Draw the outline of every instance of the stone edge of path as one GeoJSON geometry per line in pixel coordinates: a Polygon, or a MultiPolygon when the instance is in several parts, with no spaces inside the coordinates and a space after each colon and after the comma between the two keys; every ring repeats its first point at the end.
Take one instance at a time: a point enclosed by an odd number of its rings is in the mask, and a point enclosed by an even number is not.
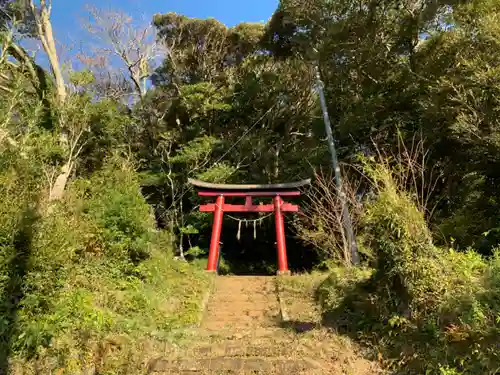
{"type": "Polygon", "coordinates": [[[209,276],[209,285],[203,296],[203,298],[200,305],[200,309],[198,313],[198,317],[196,322],[193,328],[198,328],[201,326],[208,304],[211,296],[215,287],[215,281],[217,277],[217,273],[213,271],[206,271],[209,276]]]}
{"type": "Polygon", "coordinates": [[[275,276],[275,281],[277,298],[279,303],[280,315],[282,322],[288,322],[290,319],[287,311],[286,306],[284,295],[284,290],[283,279],[291,275],[289,273],[285,273],[283,274],[279,274],[275,276]]]}

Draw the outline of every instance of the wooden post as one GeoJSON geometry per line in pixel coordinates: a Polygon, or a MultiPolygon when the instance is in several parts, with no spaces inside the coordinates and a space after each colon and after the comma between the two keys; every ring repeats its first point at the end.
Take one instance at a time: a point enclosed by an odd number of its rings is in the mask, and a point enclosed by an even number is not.
{"type": "Polygon", "coordinates": [[[283,202],[279,195],[274,197],[275,219],[275,225],[277,241],[278,268],[278,274],[285,274],[289,273],[288,266],[286,248],[286,244],[284,226],[284,217],[283,213],[281,209],[283,202]]]}
{"type": "Polygon", "coordinates": [[[223,213],[224,199],[224,195],[219,195],[216,200],[214,214],[214,218],[213,223],[209,254],[207,267],[207,271],[217,272],[217,267],[219,255],[219,250],[220,238],[222,226],[223,213]]]}

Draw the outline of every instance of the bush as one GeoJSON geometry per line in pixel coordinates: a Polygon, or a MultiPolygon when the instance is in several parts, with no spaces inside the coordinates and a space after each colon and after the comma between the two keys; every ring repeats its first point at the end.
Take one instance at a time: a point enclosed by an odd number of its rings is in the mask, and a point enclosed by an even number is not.
{"type": "Polygon", "coordinates": [[[83,198],[81,210],[87,220],[93,223],[97,231],[96,235],[103,246],[104,255],[115,262],[122,262],[126,265],[132,267],[150,256],[150,243],[153,237],[155,225],[155,220],[149,205],[145,201],[140,192],[140,187],[133,171],[128,165],[121,166],[115,162],[111,164],[88,180],[80,180],[77,187],[80,198],[83,198]]]}
{"type": "Polygon", "coordinates": [[[100,371],[116,372],[117,363],[145,360],[129,356],[125,351],[144,341],[155,342],[165,340],[172,330],[196,323],[201,296],[208,284],[204,271],[184,262],[177,262],[172,257],[169,234],[157,230],[150,208],[142,196],[133,167],[118,159],[111,159],[103,170],[87,179],[78,180],[71,186],[65,199],[48,214],[41,217],[34,223],[24,272],[20,281],[21,289],[20,300],[15,311],[15,318],[9,326],[12,338],[9,343],[16,363],[25,368],[39,367],[48,373],[64,367],[69,374],[84,373],[89,366],[101,366],[100,371]],[[99,355],[101,346],[118,337],[128,344],[114,351],[110,358],[94,359],[99,355]]]}
{"type": "Polygon", "coordinates": [[[21,153],[18,147],[6,147],[0,142],[0,278],[0,373],[7,360],[16,332],[17,309],[23,294],[22,280],[27,271],[34,233],[33,225],[38,219],[38,213],[41,178],[40,165],[35,158],[31,159],[21,153]]]}
{"type": "Polygon", "coordinates": [[[362,241],[364,246],[371,248],[375,258],[375,267],[376,271],[373,279],[379,294],[384,294],[390,310],[389,314],[395,311],[407,317],[418,318],[419,314],[425,314],[426,310],[435,308],[440,302],[446,287],[446,281],[442,276],[444,265],[441,249],[434,246],[432,242],[432,237],[425,221],[423,213],[417,208],[410,197],[398,187],[389,169],[383,164],[377,165],[368,165],[367,171],[376,186],[377,197],[374,201],[367,203],[361,219],[361,225],[363,232],[362,241]]]}
{"type": "Polygon", "coordinates": [[[383,358],[386,365],[399,373],[416,374],[495,374],[500,366],[500,356],[498,352],[500,321],[500,286],[498,274],[500,263],[498,252],[488,261],[472,250],[461,253],[452,250],[446,251],[433,245],[430,233],[421,210],[417,208],[412,198],[396,183],[391,171],[385,164],[367,163],[367,175],[372,179],[377,193],[375,198],[366,202],[361,221],[361,239],[364,246],[370,247],[375,259],[372,269],[336,269],[318,290],[325,315],[338,328],[372,345],[383,358]]]}
{"type": "Polygon", "coordinates": [[[357,286],[367,281],[372,277],[374,270],[369,268],[359,267],[340,267],[331,269],[329,275],[318,288],[317,293],[317,297],[319,302],[326,311],[332,311],[340,307],[344,300],[345,296],[352,294],[357,286]]]}

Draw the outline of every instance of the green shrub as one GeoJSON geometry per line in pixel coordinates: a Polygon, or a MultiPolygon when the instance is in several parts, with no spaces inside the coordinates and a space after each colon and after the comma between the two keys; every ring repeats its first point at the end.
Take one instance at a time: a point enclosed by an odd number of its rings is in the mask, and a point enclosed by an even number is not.
{"type": "Polygon", "coordinates": [[[84,196],[81,209],[86,219],[93,223],[97,231],[96,235],[103,244],[104,255],[115,262],[119,261],[132,266],[149,257],[150,253],[150,244],[155,226],[154,217],[149,206],[141,195],[139,183],[131,167],[127,165],[120,165],[114,162],[87,180],[79,181],[78,186],[79,194],[84,196]]]}
{"type": "Polygon", "coordinates": [[[34,226],[38,218],[38,211],[41,179],[40,166],[36,159],[31,159],[21,154],[18,148],[3,147],[0,143],[0,281],[0,364],[6,362],[15,337],[18,332],[16,328],[17,312],[23,293],[23,279],[27,271],[34,233],[34,226]]]}
{"type": "Polygon", "coordinates": [[[326,311],[333,311],[341,306],[346,296],[350,295],[354,292],[358,285],[367,281],[372,277],[374,270],[372,269],[361,267],[340,267],[331,269],[329,275],[318,288],[317,293],[318,302],[321,304],[326,311]]]}
{"type": "Polygon", "coordinates": [[[432,236],[425,221],[423,213],[416,207],[412,199],[398,185],[393,177],[390,169],[384,164],[368,164],[366,169],[369,177],[373,180],[377,193],[377,198],[373,201],[367,203],[361,219],[361,224],[363,233],[362,240],[363,244],[371,249],[375,257],[375,267],[376,271],[373,278],[374,285],[380,295],[385,295],[387,314],[391,314],[395,311],[402,315],[415,318],[440,304],[446,289],[446,279],[442,277],[444,267],[443,252],[432,244],[432,236]]]}
{"type": "MultiPolygon", "coordinates": [[[[128,349],[146,340],[155,343],[167,339],[172,331],[195,323],[198,316],[200,302],[208,281],[202,269],[185,262],[175,261],[172,256],[170,234],[157,230],[150,208],[142,196],[133,167],[118,159],[111,159],[103,170],[86,179],[78,180],[72,184],[64,200],[48,214],[42,216],[32,224],[29,250],[20,283],[19,301],[15,311],[15,320],[9,326],[12,363],[28,369],[39,365],[48,373],[64,367],[67,373],[75,374],[85,372],[86,366],[95,365],[95,357],[99,352],[99,347],[111,339],[118,337],[126,341],[128,349]]],[[[113,374],[119,361],[131,360],[123,347],[98,363],[113,374]]],[[[140,363],[145,358],[132,358],[140,363]]]]}
{"type": "Polygon", "coordinates": [[[472,250],[464,252],[446,251],[433,245],[430,233],[422,213],[408,194],[398,186],[386,164],[366,164],[368,176],[372,179],[377,193],[375,198],[366,202],[361,221],[361,239],[364,246],[370,247],[374,255],[374,270],[360,268],[334,269],[331,275],[319,288],[318,294],[326,316],[340,329],[372,345],[383,358],[386,366],[402,374],[496,374],[500,365],[500,356],[498,352],[500,324],[500,256],[497,252],[491,259],[486,260],[472,250]]]}

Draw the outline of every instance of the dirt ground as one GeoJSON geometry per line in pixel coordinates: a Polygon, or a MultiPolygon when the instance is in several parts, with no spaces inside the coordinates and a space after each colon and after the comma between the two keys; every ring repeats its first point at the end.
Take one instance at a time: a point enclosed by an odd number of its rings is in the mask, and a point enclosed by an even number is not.
{"type": "Polygon", "coordinates": [[[378,364],[364,358],[359,348],[348,340],[321,326],[321,316],[313,299],[313,291],[317,282],[321,281],[321,276],[297,275],[283,278],[260,276],[218,276],[201,325],[186,341],[166,349],[165,357],[149,362],[149,374],[308,374],[355,375],[382,374],[378,364]],[[287,321],[283,321],[278,296],[277,290],[285,308],[287,321]]]}

